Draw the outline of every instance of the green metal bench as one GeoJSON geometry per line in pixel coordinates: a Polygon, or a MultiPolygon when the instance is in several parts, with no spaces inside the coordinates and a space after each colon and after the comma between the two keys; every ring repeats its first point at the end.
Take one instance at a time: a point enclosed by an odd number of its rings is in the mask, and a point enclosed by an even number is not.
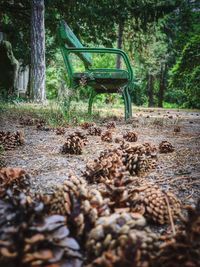
{"type": "Polygon", "coordinates": [[[131,101],[129,90],[133,84],[133,73],[128,56],[125,52],[119,49],[107,48],[88,48],[84,47],[74,34],[65,21],[61,21],[58,30],[58,34],[60,45],[61,50],[65,65],[69,76],[70,84],[70,88],[77,88],[80,84],[81,80],[84,79],[89,87],[91,88],[91,92],[89,100],[88,112],[91,114],[92,110],[92,104],[95,96],[100,93],[116,93],[120,90],[122,91],[125,105],[125,119],[131,118],[132,114],[131,101]],[[111,54],[120,55],[123,59],[126,66],[126,70],[118,69],[114,68],[112,69],[108,68],[102,69],[96,68],[92,68],[93,63],[91,53],[99,53],[103,54],[107,53],[111,54]],[[80,72],[74,72],[73,68],[72,63],[69,56],[72,52],[80,58],[84,65],[86,71],[80,72]]]}

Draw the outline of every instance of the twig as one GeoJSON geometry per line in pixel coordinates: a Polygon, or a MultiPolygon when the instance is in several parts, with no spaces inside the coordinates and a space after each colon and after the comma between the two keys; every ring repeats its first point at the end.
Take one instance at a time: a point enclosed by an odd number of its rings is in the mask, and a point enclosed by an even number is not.
{"type": "Polygon", "coordinates": [[[185,176],[181,176],[179,177],[174,178],[170,180],[169,179],[171,178],[166,178],[164,181],[164,179],[159,181],[159,180],[155,182],[162,183],[160,182],[165,182],[172,183],[177,181],[177,180],[192,179],[199,179],[199,177],[195,177],[185,176]]]}
{"type": "Polygon", "coordinates": [[[172,214],[171,211],[171,207],[170,207],[167,195],[165,195],[165,199],[167,204],[168,212],[170,221],[173,234],[174,236],[176,234],[175,227],[172,214]]]}
{"type": "Polygon", "coordinates": [[[193,195],[194,191],[192,188],[192,193],[185,198],[188,199],[193,195]]]}

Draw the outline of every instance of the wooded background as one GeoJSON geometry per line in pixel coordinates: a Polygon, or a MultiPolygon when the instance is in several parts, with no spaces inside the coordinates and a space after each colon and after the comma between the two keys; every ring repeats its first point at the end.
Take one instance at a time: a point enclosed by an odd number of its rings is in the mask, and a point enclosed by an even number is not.
{"type": "MultiPolygon", "coordinates": [[[[12,45],[13,55],[20,62],[20,68],[26,70],[24,86],[28,85],[27,96],[38,101],[43,101],[46,97],[50,99],[56,98],[65,78],[66,73],[59,49],[56,31],[59,21],[64,18],[68,24],[85,46],[93,47],[100,46],[122,48],[129,54],[135,75],[135,86],[131,94],[132,102],[137,105],[181,107],[194,108],[200,108],[200,2],[196,0],[97,0],[90,1],[73,0],[36,0],[28,1],[16,0],[12,1],[6,0],[0,0],[0,25],[1,39],[8,40],[12,45]]],[[[120,59],[112,60],[104,56],[96,55],[95,59],[100,66],[112,64],[120,66],[120,59]]],[[[88,91],[83,87],[77,96],[83,99],[88,97],[88,91]]]]}

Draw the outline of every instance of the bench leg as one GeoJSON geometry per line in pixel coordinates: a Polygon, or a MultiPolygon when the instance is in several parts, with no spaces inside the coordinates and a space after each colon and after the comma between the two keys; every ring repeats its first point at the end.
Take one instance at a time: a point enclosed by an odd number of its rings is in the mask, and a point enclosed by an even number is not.
{"type": "Polygon", "coordinates": [[[130,119],[132,116],[132,109],[131,100],[128,87],[126,87],[125,89],[124,87],[123,94],[124,101],[125,107],[125,120],[130,119]]]}
{"type": "Polygon", "coordinates": [[[92,107],[93,101],[97,93],[92,89],[90,94],[88,108],[88,114],[91,115],[92,113],[92,107]]]}
{"type": "Polygon", "coordinates": [[[128,102],[128,118],[132,118],[132,107],[131,98],[129,93],[129,89],[127,86],[126,91],[128,102]]]}
{"type": "Polygon", "coordinates": [[[128,109],[129,111],[128,105],[128,101],[126,91],[126,87],[123,91],[124,104],[125,108],[125,120],[129,119],[128,118],[128,109]]]}

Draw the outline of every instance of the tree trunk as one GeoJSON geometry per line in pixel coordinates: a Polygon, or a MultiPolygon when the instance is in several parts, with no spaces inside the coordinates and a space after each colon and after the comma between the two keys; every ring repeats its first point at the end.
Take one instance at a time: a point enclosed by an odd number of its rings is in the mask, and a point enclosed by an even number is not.
{"type": "Polygon", "coordinates": [[[147,85],[148,101],[148,107],[152,107],[154,106],[153,91],[153,75],[149,73],[148,74],[148,81],[147,85]]]}
{"type": "Polygon", "coordinates": [[[46,68],[45,63],[45,37],[44,14],[44,0],[32,0],[31,23],[31,78],[30,82],[31,90],[31,95],[34,101],[41,102],[45,101],[45,72],[46,68]]]}
{"type": "MultiPolygon", "coordinates": [[[[121,21],[119,24],[118,30],[118,34],[117,47],[118,49],[122,49],[123,34],[124,28],[124,21],[121,21]]],[[[120,69],[121,67],[121,56],[119,55],[117,55],[116,66],[117,69],[120,69]]]]}
{"type": "Polygon", "coordinates": [[[162,107],[161,108],[163,107],[163,102],[164,94],[166,86],[165,81],[166,69],[166,65],[165,63],[163,67],[163,64],[161,64],[160,79],[159,87],[158,98],[158,107],[162,107]]]}

